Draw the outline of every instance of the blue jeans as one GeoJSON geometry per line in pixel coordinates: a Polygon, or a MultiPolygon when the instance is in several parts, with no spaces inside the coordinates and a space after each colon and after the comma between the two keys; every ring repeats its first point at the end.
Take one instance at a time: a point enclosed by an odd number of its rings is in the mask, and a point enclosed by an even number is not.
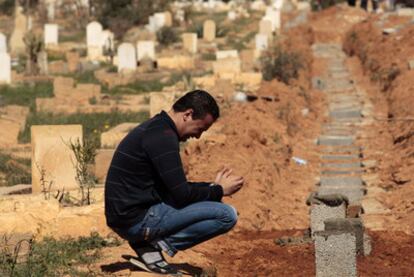
{"type": "Polygon", "coordinates": [[[218,202],[204,201],[189,205],[181,209],[176,209],[164,203],[157,204],[151,207],[146,214],[143,220],[128,229],[114,229],[120,236],[128,241],[133,248],[138,246],[144,242],[156,244],[164,250],[168,255],[172,256],[179,250],[185,250],[221,234],[228,232],[237,223],[237,212],[232,206],[218,202]]]}

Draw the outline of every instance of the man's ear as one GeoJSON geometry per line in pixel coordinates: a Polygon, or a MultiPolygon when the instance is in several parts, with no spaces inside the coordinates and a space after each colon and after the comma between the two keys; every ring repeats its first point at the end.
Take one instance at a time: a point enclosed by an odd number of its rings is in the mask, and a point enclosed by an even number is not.
{"type": "Polygon", "coordinates": [[[193,109],[187,109],[184,113],[183,117],[185,122],[186,120],[187,122],[187,120],[192,118],[193,113],[193,109]]]}

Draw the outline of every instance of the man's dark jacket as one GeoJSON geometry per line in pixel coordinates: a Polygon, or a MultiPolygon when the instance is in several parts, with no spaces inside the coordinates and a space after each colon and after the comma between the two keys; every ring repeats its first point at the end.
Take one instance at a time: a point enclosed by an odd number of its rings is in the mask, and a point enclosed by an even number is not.
{"type": "Polygon", "coordinates": [[[166,112],[162,111],[161,113],[136,127],[121,141],[114,154],[108,173],[105,186],[105,213],[108,226],[119,228],[128,228],[138,223],[145,215],[147,211],[152,205],[163,202],[178,209],[199,201],[220,201],[223,195],[223,191],[220,185],[210,185],[210,183],[193,183],[187,182],[179,153],[179,137],[175,124],[166,112]]]}

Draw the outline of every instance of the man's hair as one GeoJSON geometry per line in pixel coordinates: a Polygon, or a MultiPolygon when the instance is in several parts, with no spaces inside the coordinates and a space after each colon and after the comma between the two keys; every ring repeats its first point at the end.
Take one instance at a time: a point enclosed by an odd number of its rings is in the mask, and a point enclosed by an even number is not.
{"type": "Polygon", "coordinates": [[[183,112],[189,109],[193,109],[193,113],[192,117],[194,120],[199,119],[203,119],[209,113],[215,121],[219,116],[219,108],[214,98],[207,92],[203,90],[194,90],[187,93],[176,101],[172,107],[175,112],[183,112]]]}

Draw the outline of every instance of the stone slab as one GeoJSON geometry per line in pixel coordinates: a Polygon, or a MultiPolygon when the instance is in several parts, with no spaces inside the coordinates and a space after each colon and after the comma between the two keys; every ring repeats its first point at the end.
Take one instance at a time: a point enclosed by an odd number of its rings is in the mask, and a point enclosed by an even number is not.
{"type": "Polygon", "coordinates": [[[362,167],[362,163],[360,162],[353,162],[351,163],[322,163],[321,165],[322,167],[331,168],[360,168],[362,167]]]}
{"type": "Polygon", "coordinates": [[[354,142],[354,138],[350,136],[322,136],[318,138],[318,143],[319,145],[338,146],[345,146],[352,145],[354,142]]]}
{"type": "Polygon", "coordinates": [[[342,153],[359,153],[363,150],[362,149],[360,146],[352,145],[349,146],[325,146],[320,149],[321,152],[326,153],[333,153],[337,154],[342,153]]]}
{"type": "Polygon", "coordinates": [[[323,175],[330,175],[328,176],[335,175],[353,175],[360,174],[364,173],[364,170],[360,169],[358,170],[322,170],[321,173],[323,175]]]}
{"type": "Polygon", "coordinates": [[[82,125],[32,125],[31,130],[32,158],[32,193],[40,193],[42,190],[41,173],[44,169],[44,178],[48,181],[53,182],[52,186],[49,190],[63,190],[67,191],[73,189],[77,189],[79,186],[76,180],[76,172],[75,168],[76,162],[75,156],[70,148],[70,142],[74,143],[79,139],[81,142],[83,137],[82,129],[82,125]]]}
{"type": "Polygon", "coordinates": [[[320,182],[322,187],[325,186],[362,186],[363,184],[361,177],[321,177],[321,181],[320,182]]]}
{"type": "Polygon", "coordinates": [[[361,117],[361,110],[359,109],[354,109],[352,110],[334,110],[329,112],[329,116],[336,119],[359,118],[361,117]]]}
{"type": "Polygon", "coordinates": [[[410,60],[408,63],[409,68],[410,70],[414,70],[414,60],[410,60]]]}
{"type": "Polygon", "coordinates": [[[364,187],[360,186],[351,186],[343,187],[345,186],[340,187],[328,186],[320,186],[318,189],[318,194],[321,196],[333,194],[340,194],[348,198],[350,204],[361,203],[362,199],[365,195],[365,191],[364,187]]]}
{"type": "Polygon", "coordinates": [[[324,160],[328,160],[332,161],[333,160],[346,161],[358,159],[360,158],[359,155],[355,154],[351,155],[322,155],[321,159],[322,158],[324,160]]]}

